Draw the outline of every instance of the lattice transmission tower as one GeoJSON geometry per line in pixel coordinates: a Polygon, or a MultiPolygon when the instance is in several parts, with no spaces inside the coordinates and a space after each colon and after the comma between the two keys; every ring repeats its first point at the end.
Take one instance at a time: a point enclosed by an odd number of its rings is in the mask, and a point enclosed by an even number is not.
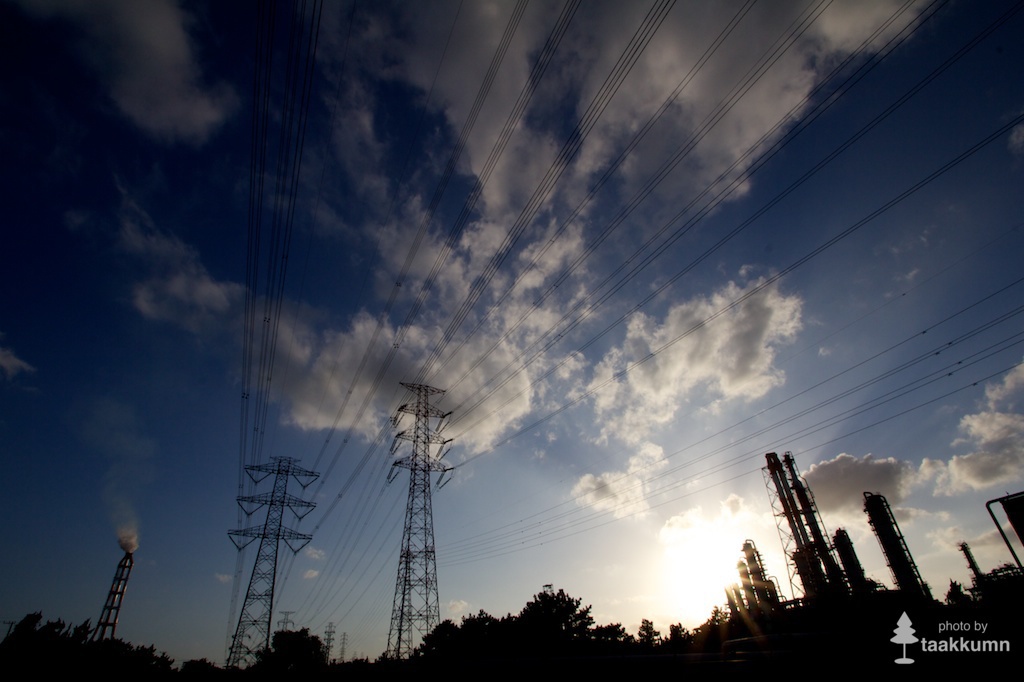
{"type": "Polygon", "coordinates": [[[269,463],[244,467],[256,485],[271,476],[275,477],[272,492],[238,497],[238,502],[247,515],[267,506],[267,515],[264,525],[229,531],[229,535],[240,551],[255,539],[260,538],[259,549],[228,657],[227,666],[237,668],[243,663],[252,663],[257,650],[269,649],[279,543],[283,540],[293,552],[298,552],[312,539],[311,535],[298,532],[283,526],[284,511],[288,508],[299,520],[310,512],[315,505],[287,492],[288,481],[292,478],[304,489],[317,478],[318,474],[300,467],[296,458],[272,457],[269,463]]]}
{"type": "Polygon", "coordinates": [[[334,637],[336,631],[334,622],[329,622],[325,631],[325,638],[323,643],[324,657],[327,663],[331,663],[331,659],[333,647],[334,637]]]}
{"type": "Polygon", "coordinates": [[[429,397],[444,394],[443,390],[420,384],[402,383],[415,397],[415,401],[401,405],[392,419],[393,426],[397,429],[403,414],[411,414],[416,418],[413,427],[396,434],[391,450],[394,455],[402,441],[412,441],[412,455],[394,461],[387,482],[394,481],[400,467],[410,470],[408,498],[388,643],[387,655],[391,658],[405,658],[410,655],[421,637],[438,625],[439,617],[435,547],[432,515],[430,473],[439,472],[438,488],[445,484],[452,468],[440,463],[451,443],[439,434],[449,414],[429,404],[429,397]],[[436,427],[431,428],[431,421],[437,419],[436,427]],[[438,446],[435,457],[432,446],[438,446]]]}

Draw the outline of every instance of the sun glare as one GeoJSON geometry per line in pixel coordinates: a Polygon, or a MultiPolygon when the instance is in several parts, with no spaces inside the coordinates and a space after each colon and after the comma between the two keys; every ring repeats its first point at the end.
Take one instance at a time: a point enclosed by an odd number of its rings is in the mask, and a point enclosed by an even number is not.
{"type": "Polygon", "coordinates": [[[670,520],[662,530],[661,539],[664,546],[663,561],[663,589],[666,611],[675,620],[690,628],[697,626],[707,620],[714,606],[726,604],[725,588],[739,581],[736,566],[740,558],[744,537],[734,520],[720,516],[712,520],[705,519],[699,507],[670,520]]]}

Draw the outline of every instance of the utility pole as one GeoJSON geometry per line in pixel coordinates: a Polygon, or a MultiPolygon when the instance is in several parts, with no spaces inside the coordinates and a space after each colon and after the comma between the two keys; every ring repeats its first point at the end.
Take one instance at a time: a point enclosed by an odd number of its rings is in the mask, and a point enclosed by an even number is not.
{"type": "Polygon", "coordinates": [[[341,638],[340,644],[339,661],[343,663],[346,659],[347,639],[347,632],[343,632],[341,638]]]}
{"type": "Polygon", "coordinates": [[[227,667],[237,668],[244,662],[250,664],[256,651],[269,648],[279,542],[283,540],[293,552],[298,552],[312,539],[311,535],[299,533],[283,526],[283,516],[286,508],[301,520],[315,505],[287,492],[288,481],[294,478],[303,490],[317,478],[318,474],[300,467],[296,458],[272,457],[269,463],[244,467],[256,485],[269,477],[274,476],[273,492],[239,497],[237,501],[248,516],[261,507],[267,506],[267,516],[264,525],[229,531],[229,536],[238,548],[242,549],[256,539],[260,539],[259,549],[227,661],[227,667]]]}
{"type": "Polygon", "coordinates": [[[453,470],[440,462],[447,452],[448,442],[440,434],[444,421],[450,415],[429,404],[430,397],[444,394],[443,390],[420,384],[402,383],[415,397],[414,401],[400,406],[391,421],[396,429],[404,413],[415,416],[414,427],[397,433],[390,452],[394,454],[402,441],[411,441],[414,448],[411,456],[394,461],[387,481],[392,483],[400,468],[410,469],[408,498],[387,652],[388,657],[396,659],[409,657],[421,637],[436,627],[439,619],[435,548],[432,515],[430,473],[440,472],[439,487],[448,481],[444,477],[453,470]],[[431,428],[431,419],[438,419],[436,428],[431,428]],[[436,458],[431,451],[435,444],[438,448],[436,458]]]}

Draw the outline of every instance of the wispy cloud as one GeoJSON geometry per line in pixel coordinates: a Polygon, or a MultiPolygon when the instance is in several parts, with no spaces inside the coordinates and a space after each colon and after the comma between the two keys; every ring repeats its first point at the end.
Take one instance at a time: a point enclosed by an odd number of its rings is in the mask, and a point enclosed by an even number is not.
{"type": "Polygon", "coordinates": [[[143,3],[96,0],[85,2],[74,0],[18,0],[23,9],[38,18],[66,20],[78,30],[78,50],[106,88],[109,96],[123,115],[139,128],[156,138],[169,142],[182,141],[197,144],[204,142],[237,106],[237,96],[226,84],[208,85],[203,83],[202,70],[189,35],[191,19],[175,0],[153,0],[143,3]]]}
{"type": "MultiPolygon", "coordinates": [[[[0,346],[0,370],[8,381],[21,373],[31,373],[36,371],[35,367],[18,357],[11,348],[0,346]]],[[[0,332],[0,341],[4,335],[0,332]]]]}
{"type": "Polygon", "coordinates": [[[1011,152],[1016,155],[1024,155],[1024,123],[1013,128],[1008,139],[1008,147],[1011,152]]]}
{"type": "Polygon", "coordinates": [[[133,285],[132,304],[147,319],[173,322],[193,332],[208,331],[228,326],[240,312],[239,308],[244,290],[240,284],[214,279],[203,264],[197,251],[172,234],[161,231],[146,211],[125,194],[121,206],[118,242],[121,249],[138,257],[151,274],[148,278],[133,285]]]}

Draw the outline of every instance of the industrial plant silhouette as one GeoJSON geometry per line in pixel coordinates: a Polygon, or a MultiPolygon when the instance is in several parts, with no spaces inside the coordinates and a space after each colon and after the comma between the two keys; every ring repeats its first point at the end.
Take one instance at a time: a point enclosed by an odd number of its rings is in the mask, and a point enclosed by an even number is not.
{"type": "MultiPolygon", "coordinates": [[[[1000,504],[1015,535],[1024,537],[1024,492],[990,501],[987,507],[1015,563],[982,573],[967,543],[959,545],[973,576],[969,588],[952,581],[942,603],[924,581],[885,496],[864,491],[864,508],[892,574],[893,590],[866,576],[847,531],[837,528],[830,542],[810,488],[799,473],[793,455],[767,453],[763,472],[787,560],[787,579],[793,598],[786,600],[752,540],[742,541],[737,569],[739,581],[726,588],[724,607],[715,607],[706,622],[692,630],[673,623],[665,636],[647,619],[633,636],[619,623],[598,625],[583,600],[547,584],[517,613],[498,618],[485,612],[435,624],[407,654],[392,647],[375,661],[334,658],[331,646],[305,629],[276,631],[265,647],[255,648],[240,672],[328,676],[343,669],[348,676],[375,677],[405,670],[439,666],[462,671],[506,669],[528,672],[533,670],[670,672],[691,669],[763,669],[815,662],[874,669],[903,664],[949,670],[986,664],[977,656],[1012,656],[1020,641],[1020,613],[1024,603],[1024,570],[992,507],[1000,504]]],[[[93,667],[132,673],[195,675],[228,674],[207,660],[188,661],[176,672],[170,659],[152,646],[135,646],[115,639],[115,630],[134,560],[128,551],[119,563],[96,628],[86,622],[74,628],[58,620],[43,624],[41,613],[29,614],[0,642],[0,664],[6,670],[31,669],[76,672],[93,667]]],[[[411,413],[426,420],[425,398],[420,395],[411,413]]]]}

